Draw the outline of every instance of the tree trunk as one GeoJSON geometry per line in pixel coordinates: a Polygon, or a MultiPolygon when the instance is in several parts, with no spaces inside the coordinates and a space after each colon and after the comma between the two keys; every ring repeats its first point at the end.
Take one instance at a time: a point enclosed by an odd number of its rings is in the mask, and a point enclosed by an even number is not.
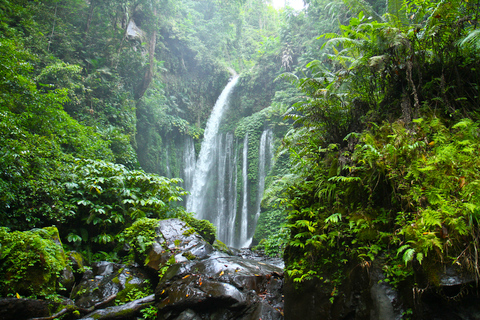
{"type": "Polygon", "coordinates": [[[94,11],[96,4],[96,0],[91,0],[90,5],[89,12],[86,25],[84,36],[84,38],[85,40],[89,32],[91,23],[93,16],[94,11]]]}
{"type": "MultiPolygon", "coordinates": [[[[151,82],[153,77],[154,65],[154,58],[156,42],[156,36],[157,30],[155,25],[150,37],[149,46],[149,62],[144,73],[144,76],[142,80],[135,93],[135,99],[138,100],[142,98],[144,94],[151,82]]],[[[156,16],[156,9],[154,6],[153,11],[154,16],[156,16]]]]}

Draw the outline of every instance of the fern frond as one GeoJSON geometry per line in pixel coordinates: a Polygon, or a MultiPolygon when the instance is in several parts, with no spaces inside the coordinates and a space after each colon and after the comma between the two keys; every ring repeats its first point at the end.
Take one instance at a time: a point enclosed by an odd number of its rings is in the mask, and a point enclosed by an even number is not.
{"type": "Polygon", "coordinates": [[[288,72],[286,72],[279,75],[279,76],[274,79],[274,83],[275,82],[279,80],[286,80],[292,83],[292,84],[296,83],[299,79],[295,74],[288,72]]]}

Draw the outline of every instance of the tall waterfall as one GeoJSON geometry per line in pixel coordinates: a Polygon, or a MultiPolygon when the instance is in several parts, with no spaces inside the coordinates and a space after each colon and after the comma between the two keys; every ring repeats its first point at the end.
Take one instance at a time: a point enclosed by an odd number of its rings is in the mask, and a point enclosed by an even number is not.
{"type": "Polygon", "coordinates": [[[264,130],[259,141],[253,141],[246,132],[243,142],[235,137],[233,133],[218,133],[224,111],[227,109],[229,97],[239,77],[234,77],[225,88],[216,103],[207,124],[198,159],[196,160],[193,140],[189,137],[184,142],[183,165],[183,175],[185,189],[191,191],[187,199],[187,210],[196,213],[197,218],[210,220],[217,228],[217,237],[229,247],[242,247],[250,245],[253,235],[256,223],[260,214],[260,203],[265,187],[265,178],[270,167],[273,156],[273,133],[271,129],[264,130]],[[256,146],[259,142],[258,182],[248,180],[249,167],[248,158],[249,150],[256,146]],[[257,191],[251,187],[253,183],[257,183],[257,191]]]}
{"type": "Polygon", "coordinates": [[[242,174],[242,207],[240,225],[240,247],[244,247],[249,245],[251,243],[247,243],[248,233],[248,133],[246,133],[244,140],[243,151],[242,174]]]}
{"type": "MultiPolygon", "coordinates": [[[[273,159],[273,132],[271,129],[267,129],[262,132],[260,140],[259,149],[258,181],[256,202],[255,209],[256,209],[254,219],[251,225],[255,227],[261,212],[261,202],[265,187],[265,179],[269,169],[271,168],[273,159]]],[[[247,213],[243,211],[246,210],[246,190],[244,190],[244,200],[242,210],[242,224],[241,238],[240,242],[242,247],[249,246],[251,243],[254,233],[254,229],[243,228],[244,224],[249,223],[246,219],[247,213]]],[[[246,166],[244,162],[244,172],[243,179],[246,180],[246,166]]],[[[246,156],[245,149],[244,150],[244,157],[246,156]]],[[[248,135],[247,133],[246,140],[247,140],[248,135]]]]}
{"type": "Polygon", "coordinates": [[[187,210],[195,212],[198,218],[205,219],[206,218],[205,206],[205,202],[207,194],[207,184],[210,172],[215,161],[218,129],[224,112],[228,104],[228,99],[238,80],[238,76],[232,77],[232,79],[224,89],[216,102],[206,126],[204,133],[204,139],[202,143],[198,160],[196,164],[190,195],[187,200],[187,210]]]}

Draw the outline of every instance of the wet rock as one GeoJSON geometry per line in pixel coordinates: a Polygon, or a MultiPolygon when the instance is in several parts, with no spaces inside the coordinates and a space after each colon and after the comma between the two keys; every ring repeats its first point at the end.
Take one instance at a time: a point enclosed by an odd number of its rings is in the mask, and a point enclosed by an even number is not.
{"type": "Polygon", "coordinates": [[[49,301],[41,300],[26,299],[8,298],[0,299],[0,319],[5,320],[12,320],[27,319],[35,317],[45,317],[50,316],[50,309],[57,305],[49,301]]]}
{"type": "Polygon", "coordinates": [[[439,273],[438,278],[439,276],[439,282],[440,286],[445,286],[447,287],[467,284],[475,281],[475,277],[471,274],[465,273],[459,268],[455,266],[446,266],[443,272],[439,273]]]}
{"type": "Polygon", "coordinates": [[[245,302],[247,298],[237,288],[229,284],[202,278],[200,275],[193,275],[184,277],[165,286],[160,286],[157,291],[157,298],[162,298],[157,306],[160,310],[165,308],[169,309],[173,308],[182,309],[193,307],[196,305],[209,303],[218,306],[228,306],[245,302]]]}
{"type": "Polygon", "coordinates": [[[283,307],[283,278],[282,269],[265,263],[252,260],[246,260],[239,257],[230,256],[217,252],[207,259],[181,262],[170,267],[157,287],[156,292],[157,306],[162,315],[160,319],[171,320],[178,320],[185,311],[190,310],[187,314],[194,317],[217,319],[284,319],[281,311],[283,307]]]}
{"type": "Polygon", "coordinates": [[[151,250],[147,253],[147,265],[152,268],[158,271],[174,255],[176,262],[186,261],[194,259],[205,259],[214,251],[213,247],[207,242],[192,228],[185,222],[178,219],[168,219],[160,221],[156,231],[156,238],[151,250]]]}
{"type": "Polygon", "coordinates": [[[249,248],[243,248],[239,250],[237,249],[234,253],[234,255],[241,257],[244,259],[248,259],[262,262],[270,264],[282,269],[284,268],[284,262],[282,258],[278,257],[270,257],[266,255],[263,251],[259,250],[253,250],[249,248]]]}
{"type": "Polygon", "coordinates": [[[148,291],[149,282],[144,280],[149,279],[148,274],[144,271],[138,268],[128,267],[124,265],[108,262],[99,262],[93,264],[91,270],[86,270],[80,283],[76,287],[72,293],[72,297],[75,301],[76,305],[83,308],[88,308],[99,302],[103,301],[116,293],[118,300],[122,301],[126,300],[127,296],[130,292],[139,291],[143,292],[148,291]]]}
{"type": "MultiPolygon", "coordinates": [[[[371,284],[368,270],[362,268],[357,265],[352,265],[344,272],[348,275],[341,287],[335,287],[330,283],[326,283],[322,280],[315,278],[303,281],[301,284],[295,283],[289,278],[285,279],[284,289],[285,301],[285,319],[289,319],[293,320],[300,319],[304,320],[317,319],[327,320],[360,319],[370,319],[370,311],[372,308],[372,297],[370,291],[371,284]]],[[[323,276],[328,279],[328,274],[323,276]]]]}
{"type": "Polygon", "coordinates": [[[201,320],[201,319],[193,310],[189,309],[188,309],[184,311],[175,319],[178,320],[201,320]]]}
{"type": "Polygon", "coordinates": [[[67,266],[60,274],[58,281],[60,290],[59,289],[60,294],[64,295],[64,296],[68,297],[75,283],[75,276],[73,270],[70,266],[67,266]]]}
{"type": "Polygon", "coordinates": [[[403,315],[405,310],[402,300],[398,291],[394,289],[391,285],[383,281],[385,277],[379,266],[375,266],[370,272],[370,291],[372,302],[370,317],[371,320],[379,319],[377,320],[387,319],[398,320],[403,319],[403,315]]]}
{"type": "Polygon", "coordinates": [[[234,249],[230,248],[225,244],[219,240],[217,239],[216,239],[213,244],[213,247],[217,250],[221,252],[225,253],[228,255],[234,255],[234,249]]]}

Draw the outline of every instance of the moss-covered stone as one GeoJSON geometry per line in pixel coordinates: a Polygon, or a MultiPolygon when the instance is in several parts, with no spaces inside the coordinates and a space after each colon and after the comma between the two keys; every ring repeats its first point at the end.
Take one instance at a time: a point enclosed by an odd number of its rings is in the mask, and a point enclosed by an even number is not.
{"type": "Polygon", "coordinates": [[[219,251],[232,255],[233,253],[228,247],[226,244],[221,241],[217,239],[216,239],[213,244],[213,247],[219,251]]]}
{"type": "Polygon", "coordinates": [[[188,223],[191,227],[205,239],[208,243],[213,244],[216,238],[216,229],[215,227],[210,221],[206,220],[200,220],[189,216],[182,219],[188,223]]]}
{"type": "Polygon", "coordinates": [[[67,255],[71,263],[71,265],[75,273],[76,272],[83,273],[87,265],[85,260],[82,254],[78,252],[74,251],[69,251],[67,255]]]}
{"type": "Polygon", "coordinates": [[[196,259],[196,256],[191,253],[190,251],[187,251],[183,253],[182,256],[183,256],[189,260],[193,260],[196,259]]]}
{"type": "Polygon", "coordinates": [[[66,268],[67,264],[65,254],[63,250],[58,231],[56,227],[49,227],[41,229],[35,229],[23,232],[17,231],[11,232],[6,228],[0,228],[0,291],[3,296],[12,295],[18,293],[25,296],[34,295],[43,296],[55,293],[58,288],[58,280],[62,271],[66,268]]]}

